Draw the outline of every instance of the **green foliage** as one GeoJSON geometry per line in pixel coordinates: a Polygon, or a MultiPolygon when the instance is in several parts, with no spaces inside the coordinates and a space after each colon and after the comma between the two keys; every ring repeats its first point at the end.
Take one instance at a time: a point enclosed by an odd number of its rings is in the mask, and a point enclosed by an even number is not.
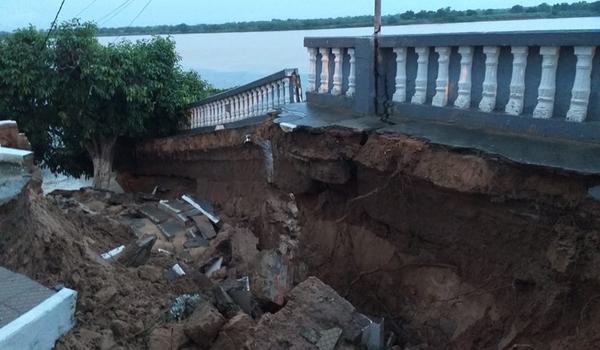
{"type": "MultiPolygon", "coordinates": [[[[382,24],[387,25],[396,25],[426,23],[437,23],[467,21],[498,20],[555,17],[574,17],[593,16],[600,13],[600,1],[590,2],[581,1],[569,4],[564,3],[551,6],[545,3],[536,6],[528,7],[516,5],[509,9],[474,9],[463,11],[454,10],[448,7],[439,9],[435,11],[427,11],[423,10],[418,12],[409,11],[399,14],[382,16],[382,24]]],[[[353,16],[347,17],[312,19],[274,19],[270,21],[234,22],[219,24],[199,24],[195,25],[181,24],[172,26],[166,25],[138,27],[104,28],[100,29],[100,34],[106,36],[169,34],[202,33],[297,30],[358,27],[370,27],[373,23],[373,16],[353,16]]]]}
{"type": "Polygon", "coordinates": [[[32,142],[33,150],[39,154],[45,153],[50,143],[50,135],[47,131],[55,119],[56,111],[51,102],[51,95],[56,89],[55,71],[51,67],[51,57],[48,51],[44,49],[45,35],[30,27],[15,32],[0,39],[0,117],[18,120],[20,129],[25,132],[33,140],[40,142],[32,142]]]}
{"type": "Polygon", "coordinates": [[[90,158],[95,157],[101,145],[109,145],[117,140],[132,141],[169,134],[187,123],[186,105],[208,96],[211,91],[210,86],[195,73],[182,71],[172,39],[159,37],[133,43],[125,41],[104,46],[97,41],[97,29],[94,24],[71,21],[59,26],[48,41],[44,43],[45,35],[31,27],[0,38],[0,115],[15,119],[27,134],[39,158],[52,170],[77,176],[92,173],[90,158]]]}

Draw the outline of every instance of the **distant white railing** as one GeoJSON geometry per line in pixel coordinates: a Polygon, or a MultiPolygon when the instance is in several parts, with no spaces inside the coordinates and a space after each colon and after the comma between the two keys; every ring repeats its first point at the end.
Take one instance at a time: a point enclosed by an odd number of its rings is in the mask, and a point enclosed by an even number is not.
{"type": "Polygon", "coordinates": [[[229,90],[198,102],[190,107],[190,129],[230,124],[254,117],[265,115],[269,112],[289,103],[296,103],[301,101],[301,81],[296,69],[286,69],[235,89],[229,90]]]}

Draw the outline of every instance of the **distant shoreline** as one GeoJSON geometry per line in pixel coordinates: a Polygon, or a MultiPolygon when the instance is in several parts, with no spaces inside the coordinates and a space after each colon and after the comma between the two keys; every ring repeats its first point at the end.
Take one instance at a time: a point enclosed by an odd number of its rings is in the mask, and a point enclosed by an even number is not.
{"type": "MultiPolygon", "coordinates": [[[[462,11],[454,10],[448,7],[433,11],[423,11],[417,12],[409,11],[399,14],[382,16],[382,22],[384,26],[392,26],[422,24],[452,23],[486,21],[565,18],[600,16],[600,1],[590,3],[580,2],[569,4],[556,4],[552,6],[545,3],[537,6],[527,7],[516,5],[511,8],[502,9],[468,10],[462,11]]],[[[220,24],[204,24],[190,25],[184,24],[135,27],[100,28],[99,36],[167,35],[172,34],[251,32],[333,29],[364,27],[372,26],[373,16],[355,16],[351,17],[325,18],[319,19],[297,19],[243,22],[235,22],[220,24]]]]}

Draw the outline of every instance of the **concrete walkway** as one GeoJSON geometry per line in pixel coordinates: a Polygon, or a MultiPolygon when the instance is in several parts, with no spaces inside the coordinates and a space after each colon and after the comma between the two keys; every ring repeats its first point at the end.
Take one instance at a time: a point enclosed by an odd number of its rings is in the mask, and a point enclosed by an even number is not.
{"type": "Polygon", "coordinates": [[[77,292],[64,287],[58,292],[45,287],[23,275],[15,273],[4,268],[0,267],[0,349],[7,350],[49,350],[53,348],[57,339],[71,329],[74,325],[74,315],[77,292]]]}
{"type": "Polygon", "coordinates": [[[472,126],[466,127],[449,123],[393,117],[384,122],[378,116],[356,116],[308,105],[305,102],[286,106],[275,120],[284,130],[305,129],[347,128],[359,132],[367,132],[383,134],[389,133],[402,134],[452,148],[476,151],[503,158],[519,163],[561,169],[586,174],[600,174],[600,144],[589,142],[578,142],[544,137],[519,135],[472,126]]]}

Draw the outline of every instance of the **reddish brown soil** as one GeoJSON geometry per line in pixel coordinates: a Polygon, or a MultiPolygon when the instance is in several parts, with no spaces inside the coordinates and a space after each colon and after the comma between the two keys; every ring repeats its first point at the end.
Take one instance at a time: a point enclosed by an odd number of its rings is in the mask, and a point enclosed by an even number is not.
{"type": "MultiPolygon", "coordinates": [[[[0,230],[3,234],[0,249],[0,265],[24,274],[49,287],[61,284],[78,291],[76,315],[77,327],[57,344],[57,349],[146,349],[149,333],[163,322],[165,313],[175,297],[185,293],[197,292],[207,287],[202,283],[186,277],[170,282],[162,278],[162,273],[175,263],[169,259],[154,253],[147,265],[137,268],[127,268],[118,264],[112,265],[102,260],[99,254],[132,240],[134,236],[128,227],[110,219],[107,215],[95,215],[85,214],[75,208],[62,211],[52,201],[29,189],[14,201],[0,208],[0,230]]],[[[117,203],[111,209],[122,210],[117,203]]]]}
{"type": "Polygon", "coordinates": [[[262,247],[278,246],[280,237],[299,237],[301,250],[299,270],[316,275],[344,295],[364,313],[387,316],[388,328],[396,333],[402,346],[422,349],[588,349],[600,347],[600,253],[600,206],[587,197],[587,188],[600,183],[600,178],[511,163],[502,159],[433,145],[401,135],[369,135],[342,130],[313,133],[304,130],[285,134],[275,126],[267,124],[257,128],[161,140],[143,145],[136,152],[137,162],[128,176],[130,188],[167,179],[172,182],[183,176],[189,184],[184,190],[215,201],[221,210],[231,215],[247,217],[260,237],[262,247]],[[241,143],[244,133],[252,134],[255,140],[272,140],[275,160],[275,177],[273,184],[267,184],[260,147],[241,143]],[[292,197],[299,210],[296,220],[286,202],[292,197]]]}

